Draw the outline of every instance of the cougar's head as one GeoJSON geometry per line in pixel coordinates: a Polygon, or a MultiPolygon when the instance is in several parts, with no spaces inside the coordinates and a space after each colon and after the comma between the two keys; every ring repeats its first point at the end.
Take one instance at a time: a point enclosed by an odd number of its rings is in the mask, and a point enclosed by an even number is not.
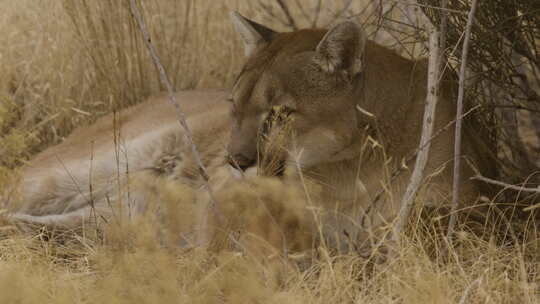
{"type": "Polygon", "coordinates": [[[233,125],[229,147],[230,162],[234,167],[245,169],[256,164],[268,174],[281,173],[285,164],[296,162],[301,168],[309,168],[322,163],[338,161],[351,157],[351,149],[358,131],[354,95],[362,70],[362,58],[366,41],[364,33],[358,25],[352,22],[344,22],[328,30],[309,29],[286,33],[279,33],[255,22],[248,20],[235,12],[231,14],[233,23],[244,43],[247,60],[233,87],[231,94],[233,125]]]}

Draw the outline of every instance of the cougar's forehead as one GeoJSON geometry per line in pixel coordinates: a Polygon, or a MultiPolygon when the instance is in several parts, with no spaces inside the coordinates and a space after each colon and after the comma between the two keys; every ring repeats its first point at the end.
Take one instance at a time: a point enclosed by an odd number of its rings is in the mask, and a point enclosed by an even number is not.
{"type": "Polygon", "coordinates": [[[284,90],[288,91],[292,91],[300,85],[308,83],[310,78],[309,73],[304,68],[308,60],[309,53],[314,51],[325,33],[325,30],[301,30],[296,32],[278,34],[269,44],[262,47],[258,50],[249,58],[235,82],[232,92],[235,107],[239,113],[245,111],[254,111],[258,108],[265,108],[274,96],[284,90]]]}
{"type": "Polygon", "coordinates": [[[304,52],[292,56],[274,65],[269,73],[276,79],[277,86],[289,94],[298,98],[307,103],[314,102],[318,98],[324,98],[338,95],[343,92],[348,83],[343,81],[339,76],[325,72],[312,60],[314,52],[304,52]]]}

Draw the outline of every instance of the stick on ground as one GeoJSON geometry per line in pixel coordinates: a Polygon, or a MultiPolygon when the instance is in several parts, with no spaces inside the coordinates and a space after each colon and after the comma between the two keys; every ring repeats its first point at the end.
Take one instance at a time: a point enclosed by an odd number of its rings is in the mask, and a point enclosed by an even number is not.
{"type": "MultiPolygon", "coordinates": [[[[203,178],[205,189],[208,191],[210,199],[210,209],[216,213],[218,220],[222,220],[220,215],[217,209],[217,205],[209,181],[209,175],[203,163],[197,148],[193,140],[193,136],[188,124],[187,123],[185,115],[175,97],[173,87],[160,60],[156,50],[152,42],[145,22],[135,0],[130,0],[130,10],[133,18],[134,18],[143,37],[144,42],[155,65],[159,72],[161,82],[163,83],[167,90],[169,102],[174,106],[177,113],[179,122],[184,132],[185,139],[190,146],[194,157],[198,167],[200,176],[203,178]]],[[[204,217],[201,221],[200,232],[199,230],[198,239],[199,245],[206,245],[208,241],[206,232],[207,228],[207,212],[205,212],[204,217]]]]}

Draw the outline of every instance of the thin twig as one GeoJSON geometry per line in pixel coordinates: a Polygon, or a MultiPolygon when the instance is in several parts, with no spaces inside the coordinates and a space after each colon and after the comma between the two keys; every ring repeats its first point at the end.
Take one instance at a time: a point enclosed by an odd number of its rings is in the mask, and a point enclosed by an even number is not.
{"type": "Polygon", "coordinates": [[[483,280],[483,276],[481,276],[481,277],[473,281],[467,288],[460,299],[461,300],[457,303],[459,304],[463,304],[467,303],[467,300],[473,288],[481,284],[483,280]]]}
{"type": "MultiPolygon", "coordinates": [[[[397,167],[392,173],[388,184],[392,184],[399,175],[404,171],[408,169],[407,164],[414,160],[418,154],[425,146],[427,144],[431,143],[434,139],[438,138],[441,134],[449,129],[456,121],[456,118],[448,123],[443,127],[436,132],[424,145],[420,146],[408,156],[405,159],[402,166],[397,167]]],[[[368,209],[372,208],[372,206],[378,202],[382,196],[386,192],[386,188],[382,187],[376,194],[371,201],[368,209]]],[[[480,107],[480,105],[475,105],[477,106],[473,107],[466,112],[460,117],[464,118],[480,107]]]]}
{"type": "Polygon", "coordinates": [[[444,10],[448,12],[456,14],[460,14],[465,15],[466,13],[465,11],[455,10],[456,9],[451,9],[435,6],[423,4],[416,3],[400,0],[387,0],[396,3],[402,4],[408,6],[414,6],[427,8],[435,10],[444,10]]]}
{"type": "MultiPolygon", "coordinates": [[[[320,217],[320,209],[314,204],[309,191],[299,160],[301,157],[303,152],[303,148],[299,152],[295,153],[294,165],[300,180],[301,185],[307,200],[308,206],[307,210],[312,212],[319,236],[322,244],[326,244],[326,241],[324,237],[322,221],[320,217]]],[[[299,151],[296,148],[296,141],[293,141],[295,147],[295,151],[299,151]]]]}
{"type": "Polygon", "coordinates": [[[93,194],[94,191],[93,186],[93,171],[94,149],[94,140],[92,140],[91,143],[90,165],[89,171],[89,175],[88,179],[89,183],[89,201],[91,208],[91,214],[93,215],[95,224],[95,231],[97,235],[98,230],[97,213],[96,215],[95,204],[95,200],[93,194]]]}
{"type": "Polygon", "coordinates": [[[283,20],[281,15],[280,14],[276,14],[273,12],[273,8],[271,5],[265,4],[260,0],[256,2],[258,3],[258,4],[267,15],[274,21],[278,22],[282,25],[286,27],[290,27],[290,25],[287,20],[283,20]]]}
{"type": "MultiPolygon", "coordinates": [[[[441,3],[442,8],[440,14],[441,14],[440,33],[440,39],[441,57],[439,62],[441,62],[442,64],[444,57],[445,59],[446,45],[447,39],[446,39],[448,23],[448,12],[446,11],[448,4],[448,0],[442,0],[442,5],[441,3]]],[[[443,73],[441,73],[442,77],[443,73]]],[[[443,61],[446,62],[446,60],[443,61]]]]}
{"type": "Polygon", "coordinates": [[[509,184],[504,182],[488,178],[483,176],[479,174],[477,174],[469,179],[473,180],[477,180],[485,182],[491,184],[514,190],[521,192],[535,193],[540,194],[540,186],[535,188],[521,186],[509,184]]]}
{"type": "Polygon", "coordinates": [[[352,4],[352,0],[349,0],[343,7],[341,10],[334,15],[334,19],[331,22],[331,23],[337,21],[339,22],[342,17],[346,14],[352,4]]]}
{"type": "Polygon", "coordinates": [[[393,233],[394,240],[399,242],[401,238],[401,234],[407,222],[413,206],[414,198],[419,188],[423,178],[423,172],[428,160],[430,145],[430,140],[433,131],[435,119],[435,111],[438,97],[439,47],[438,49],[439,35],[437,31],[433,31],[430,35],[430,53],[428,71],[428,82],[426,103],[423,120],[422,131],[419,147],[420,147],[411,178],[401,202],[401,206],[393,233]]]}
{"type": "Polygon", "coordinates": [[[283,11],[289,25],[293,30],[297,30],[298,28],[298,27],[295,21],[290,12],[288,6],[282,1],[284,0],[276,0],[276,1],[281,9],[283,11]]]}
{"type": "Polygon", "coordinates": [[[460,69],[458,97],[457,103],[456,118],[457,116],[455,131],[454,156],[453,181],[451,214],[447,234],[447,238],[450,240],[454,230],[456,218],[455,214],[458,206],[460,183],[460,177],[461,152],[462,122],[461,115],[463,111],[463,105],[467,60],[472,26],[477,6],[477,0],[473,0],[471,6],[467,22],[465,33],[460,69]]]}
{"type": "Polygon", "coordinates": [[[311,22],[311,19],[309,15],[306,11],[304,7],[301,3],[300,0],[295,0],[295,3],[299,10],[301,14],[307,21],[307,22],[311,22]]]}
{"type": "Polygon", "coordinates": [[[77,180],[70,171],[62,160],[62,159],[57,156],[59,155],[55,155],[56,160],[61,164],[64,170],[68,175],[71,180],[71,181],[76,188],[77,191],[88,205],[90,205],[93,210],[94,208],[94,201],[88,199],[82,190],[77,180]]]}
{"type": "MultiPolygon", "coordinates": [[[[132,16],[135,20],[143,37],[145,44],[154,63],[159,72],[161,82],[165,85],[170,103],[175,107],[179,122],[184,131],[184,137],[191,148],[193,156],[197,164],[199,173],[204,182],[204,186],[209,195],[210,201],[210,209],[216,213],[218,220],[222,221],[223,219],[217,208],[218,206],[214,197],[212,189],[209,182],[209,176],[206,168],[203,163],[197,148],[194,142],[192,133],[187,123],[185,115],[176,99],[172,85],[160,60],[156,50],[152,42],[144,20],[135,0],[130,0],[130,9],[132,16]]],[[[208,243],[206,231],[208,223],[208,219],[207,212],[204,212],[201,221],[201,230],[199,234],[199,244],[204,245],[208,243]]]]}
{"type": "Polygon", "coordinates": [[[312,29],[313,28],[317,27],[317,25],[321,12],[321,4],[322,0],[318,0],[317,5],[316,3],[314,14],[315,14],[313,20],[311,24],[312,29]]]}

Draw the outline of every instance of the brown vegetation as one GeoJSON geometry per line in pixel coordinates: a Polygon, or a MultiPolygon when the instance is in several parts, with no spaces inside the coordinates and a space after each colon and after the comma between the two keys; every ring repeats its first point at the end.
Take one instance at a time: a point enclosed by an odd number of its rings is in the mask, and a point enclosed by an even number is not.
{"type": "MultiPolygon", "coordinates": [[[[199,248],[178,248],[154,237],[161,228],[152,217],[135,223],[120,223],[106,235],[95,235],[92,227],[81,233],[61,231],[44,231],[31,235],[13,233],[13,227],[0,225],[0,303],[155,303],[159,302],[208,303],[539,303],[540,292],[540,235],[533,217],[513,221],[511,210],[503,211],[487,202],[489,222],[457,226],[455,242],[448,255],[443,252],[447,245],[440,231],[445,218],[425,218],[419,209],[411,221],[404,247],[390,263],[378,264],[371,258],[348,254],[333,254],[323,245],[308,256],[292,257],[287,261],[277,256],[271,264],[257,259],[244,250],[230,250],[217,253],[199,248]]],[[[61,141],[77,126],[88,124],[104,114],[138,102],[161,90],[157,73],[149,58],[124,1],[62,1],[0,0],[3,9],[0,22],[0,196],[17,196],[7,191],[17,180],[17,168],[36,152],[61,141]]],[[[359,22],[366,22],[372,37],[386,41],[404,55],[417,56],[423,51],[415,42],[418,36],[406,35],[412,29],[394,24],[394,32],[375,33],[376,29],[389,27],[387,22],[378,22],[377,18],[403,14],[358,1],[308,1],[313,8],[322,7],[317,17],[296,1],[288,1],[289,12],[284,14],[277,1],[261,5],[260,1],[141,1],[156,46],[176,89],[229,86],[238,70],[243,52],[229,23],[228,12],[237,8],[249,16],[274,25],[279,30],[294,26],[325,26],[333,19],[359,14],[359,22]],[[405,35],[399,42],[390,38],[397,33],[405,35]],[[287,14],[295,18],[292,24],[287,14]]],[[[171,197],[167,200],[190,199],[188,190],[159,185],[168,191],[152,194],[171,197]]],[[[293,205],[297,194],[277,198],[271,183],[257,185],[268,199],[289,199],[293,205]]],[[[240,201],[254,194],[231,191],[228,195],[240,201]]],[[[178,218],[171,214],[169,221],[185,220],[189,216],[176,209],[178,218]]],[[[258,216],[266,216],[263,209],[258,216]]]]}

